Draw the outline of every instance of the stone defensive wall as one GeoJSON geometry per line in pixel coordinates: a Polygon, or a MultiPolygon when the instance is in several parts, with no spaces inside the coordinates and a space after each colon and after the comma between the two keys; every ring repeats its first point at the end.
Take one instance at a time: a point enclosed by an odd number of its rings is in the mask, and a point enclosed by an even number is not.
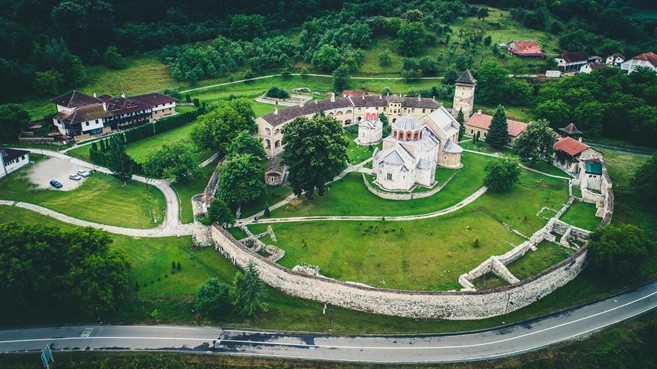
{"type": "Polygon", "coordinates": [[[394,193],[381,190],[376,188],[371,185],[364,174],[362,174],[363,179],[364,183],[369,191],[373,194],[379,197],[390,200],[408,200],[424,198],[429,197],[441,191],[460,171],[459,170],[449,177],[443,184],[425,192],[409,193],[394,193]]]}
{"type": "Polygon", "coordinates": [[[314,276],[284,268],[248,249],[220,226],[212,225],[211,232],[216,249],[234,264],[243,269],[252,260],[260,272],[260,277],[264,282],[289,295],[321,302],[325,302],[351,309],[372,313],[403,317],[460,320],[468,320],[483,319],[505,314],[526,306],[542,298],[575,278],[585,265],[587,249],[583,248],[564,261],[532,277],[504,287],[482,291],[436,292],[396,290],[377,288],[355,283],[342,282],[321,276],[314,276]]]}

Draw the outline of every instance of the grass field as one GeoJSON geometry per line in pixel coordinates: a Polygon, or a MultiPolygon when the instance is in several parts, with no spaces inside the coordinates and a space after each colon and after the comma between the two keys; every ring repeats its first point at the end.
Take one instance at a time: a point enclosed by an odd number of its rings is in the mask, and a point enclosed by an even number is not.
{"type": "Polygon", "coordinates": [[[133,228],[152,228],[162,223],[164,216],[160,210],[167,206],[163,194],[155,187],[132,181],[126,186],[120,181],[112,176],[100,174],[94,174],[87,178],[81,186],[72,191],[38,190],[34,186],[27,177],[28,167],[7,177],[0,181],[0,199],[26,202],[42,206],[78,219],[109,225],[133,228]],[[154,214],[157,224],[152,223],[154,217],[150,214],[154,214]]]}
{"type": "Polygon", "coordinates": [[[191,180],[185,183],[179,183],[175,182],[170,185],[176,192],[180,204],[181,214],[180,219],[182,223],[192,223],[194,219],[193,208],[192,209],[191,198],[196,195],[203,193],[214,170],[215,169],[219,159],[213,161],[207,166],[201,169],[201,172],[196,179],[191,180]]]}
{"type": "MultiPolygon", "coordinates": [[[[446,290],[459,289],[458,276],[470,270],[492,255],[502,254],[513,248],[507,242],[517,245],[523,242],[522,238],[505,229],[503,225],[482,209],[465,209],[445,217],[405,222],[320,222],[271,224],[278,242],[272,243],[287,253],[278,263],[289,268],[305,262],[320,267],[323,275],[343,281],[355,281],[377,287],[420,290],[446,290]],[[479,238],[481,245],[478,249],[472,246],[475,238],[479,238]]],[[[266,231],[267,224],[248,226],[254,234],[266,231]]]]}
{"type": "Polygon", "coordinates": [[[472,281],[473,284],[477,290],[486,290],[510,285],[507,281],[499,277],[493,273],[489,272],[476,279],[472,281]]]}
{"type": "Polygon", "coordinates": [[[595,217],[596,210],[596,206],[595,204],[580,202],[576,202],[571,205],[571,207],[562,215],[561,220],[567,223],[577,227],[592,231],[595,230],[603,218],[595,217]]]}
{"type": "Polygon", "coordinates": [[[529,250],[524,256],[508,265],[506,266],[512,274],[521,280],[528,278],[536,274],[536,270],[544,270],[564,260],[574,253],[573,251],[548,241],[544,241],[536,246],[538,250],[534,251],[529,250]]]}
{"type": "Polygon", "coordinates": [[[272,187],[267,186],[265,189],[265,193],[263,197],[246,203],[242,204],[241,209],[241,218],[246,218],[251,216],[261,211],[264,211],[265,201],[271,206],[278,202],[283,200],[292,193],[292,189],[288,186],[272,187]]]}
{"type": "Polygon", "coordinates": [[[346,134],[349,141],[349,145],[347,148],[347,153],[349,157],[349,162],[354,165],[358,164],[372,157],[373,152],[375,148],[382,149],[382,143],[375,145],[368,146],[364,146],[356,144],[355,139],[358,138],[358,134],[346,134]]]}

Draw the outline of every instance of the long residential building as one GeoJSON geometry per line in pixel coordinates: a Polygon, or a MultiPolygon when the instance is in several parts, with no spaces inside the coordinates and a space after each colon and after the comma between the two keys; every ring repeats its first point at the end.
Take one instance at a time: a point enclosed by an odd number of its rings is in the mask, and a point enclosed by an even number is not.
{"type": "Polygon", "coordinates": [[[176,99],[159,93],[152,93],[129,97],[124,96],[113,98],[107,94],[99,97],[87,95],[75,90],[50,101],[56,105],[58,113],[53,117],[53,123],[61,134],[73,137],[84,135],[96,135],[119,129],[125,129],[142,124],[155,121],[163,117],[175,114],[176,99]]]}
{"type": "Polygon", "coordinates": [[[433,99],[416,97],[403,97],[399,95],[391,95],[389,96],[369,96],[336,98],[332,96],[330,100],[316,101],[286,108],[280,111],[275,107],[274,112],[256,119],[258,130],[255,135],[262,139],[267,155],[271,157],[279,154],[283,151],[282,142],[283,135],[281,131],[285,124],[299,117],[304,116],[309,118],[323,110],[326,115],[333,116],[345,126],[358,123],[365,117],[365,113],[368,108],[372,108],[386,116],[391,124],[401,116],[412,116],[419,119],[439,108],[441,104],[433,99]]]}

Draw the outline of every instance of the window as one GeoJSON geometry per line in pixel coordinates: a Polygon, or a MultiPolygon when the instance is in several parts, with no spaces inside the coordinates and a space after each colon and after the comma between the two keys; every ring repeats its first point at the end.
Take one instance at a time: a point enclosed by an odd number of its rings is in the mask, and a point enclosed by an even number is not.
{"type": "Polygon", "coordinates": [[[98,118],[96,121],[95,119],[95,123],[98,124],[99,122],[98,118]]]}
{"type": "Polygon", "coordinates": [[[473,134],[473,130],[472,128],[470,133],[473,134]]]}
{"type": "Polygon", "coordinates": [[[422,109],[422,113],[425,113],[425,110],[427,109],[422,109]]]}
{"type": "Polygon", "coordinates": [[[392,180],[392,173],[387,173],[387,180],[392,180]]]}
{"type": "Polygon", "coordinates": [[[85,126],[89,126],[89,122],[85,122],[85,126]]]}

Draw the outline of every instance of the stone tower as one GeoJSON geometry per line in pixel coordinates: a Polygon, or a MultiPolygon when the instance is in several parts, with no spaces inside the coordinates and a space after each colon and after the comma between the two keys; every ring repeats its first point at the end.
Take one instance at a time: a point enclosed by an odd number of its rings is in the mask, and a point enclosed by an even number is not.
{"type": "Polygon", "coordinates": [[[460,109],[462,109],[466,122],[470,116],[474,111],[474,100],[476,81],[469,70],[467,70],[457,79],[456,84],[453,105],[452,114],[455,118],[458,114],[460,109]]]}

